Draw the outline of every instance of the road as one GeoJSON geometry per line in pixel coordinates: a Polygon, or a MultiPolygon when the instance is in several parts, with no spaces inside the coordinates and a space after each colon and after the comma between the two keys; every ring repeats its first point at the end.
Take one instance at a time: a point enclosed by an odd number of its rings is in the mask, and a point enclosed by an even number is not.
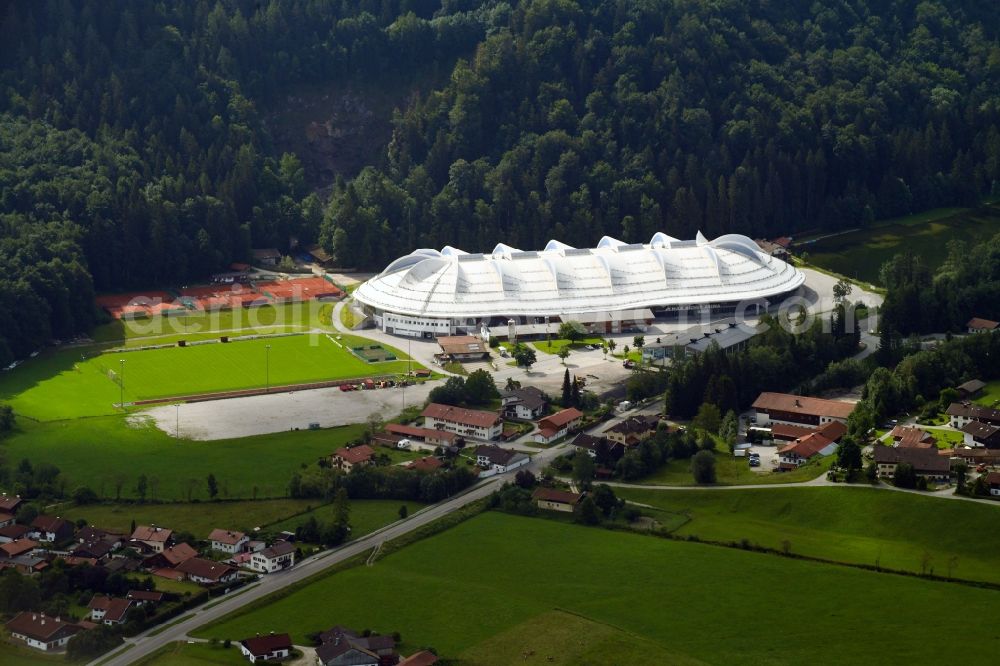
{"type": "MultiPolygon", "coordinates": [[[[260,582],[243,589],[239,593],[209,608],[203,605],[188,612],[192,617],[168,628],[157,635],[150,635],[157,627],[126,640],[125,645],[135,646],[105,662],[105,666],[126,666],[147,656],[169,643],[187,640],[188,633],[205,624],[220,618],[277,591],[330,568],[351,558],[371,550],[380,544],[407,534],[489,495],[506,481],[512,480],[513,474],[508,473],[484,480],[465,493],[426,508],[408,517],[336,549],[325,551],[305,559],[291,569],[262,577],[260,582]]],[[[564,444],[535,453],[530,464],[524,467],[537,474],[566,448],[564,444]]],[[[95,666],[106,657],[102,656],[87,666],[95,666]]],[[[219,602],[217,598],[207,603],[219,602]]]]}

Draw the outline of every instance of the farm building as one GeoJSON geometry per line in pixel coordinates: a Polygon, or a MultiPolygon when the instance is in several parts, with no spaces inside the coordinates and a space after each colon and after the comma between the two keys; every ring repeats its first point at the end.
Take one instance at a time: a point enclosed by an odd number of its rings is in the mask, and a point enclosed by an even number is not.
{"type": "Polygon", "coordinates": [[[796,291],[804,282],[804,275],[788,263],[764,253],[750,238],[732,233],[709,241],[699,233],[694,240],[682,241],[659,232],[646,244],[630,244],[605,236],[595,248],[575,248],[553,239],[541,251],[525,251],[500,243],[489,253],[470,253],[448,246],[440,251],[422,248],[394,261],[377,276],[362,284],[354,294],[382,331],[393,334],[431,338],[443,335],[468,334],[495,327],[502,332],[515,317],[528,328],[552,321],[580,321],[592,332],[617,333],[651,322],[654,308],[669,311],[733,311],[740,303],[753,303],[754,311],[768,299],[796,291]]]}
{"type": "Polygon", "coordinates": [[[854,404],[811,397],[766,392],[760,394],[752,406],[756,411],[756,418],[758,426],[766,426],[773,422],[786,423],[796,425],[817,426],[833,421],[845,422],[855,406],[854,404]]]}

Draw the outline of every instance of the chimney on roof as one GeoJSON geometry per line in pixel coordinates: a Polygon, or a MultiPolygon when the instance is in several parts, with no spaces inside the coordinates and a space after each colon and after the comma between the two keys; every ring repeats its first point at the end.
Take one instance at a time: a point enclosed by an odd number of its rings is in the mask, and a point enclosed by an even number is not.
{"type": "Polygon", "coordinates": [[[795,406],[799,407],[800,406],[801,406],[800,400],[797,397],[795,400],[795,406]]]}

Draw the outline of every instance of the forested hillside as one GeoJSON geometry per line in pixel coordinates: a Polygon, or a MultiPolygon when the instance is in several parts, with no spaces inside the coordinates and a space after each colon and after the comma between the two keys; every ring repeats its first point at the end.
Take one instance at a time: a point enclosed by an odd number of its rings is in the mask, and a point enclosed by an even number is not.
{"type": "Polygon", "coordinates": [[[844,0],[824,3],[717,0],[360,0],[183,0],[124,4],[94,0],[12,0],[0,21],[0,364],[90,324],[94,315],[85,305],[93,290],[184,283],[247,256],[250,246],[287,246],[289,236],[324,243],[343,263],[373,269],[413,247],[452,244],[471,250],[490,249],[497,240],[532,249],[553,236],[579,246],[594,243],[603,233],[640,241],[660,229],[684,238],[701,229],[710,236],[731,231],[768,236],[808,229],[836,229],[931,206],[974,202],[1000,179],[1000,53],[995,7],[975,0],[844,0]],[[403,86],[427,70],[452,72],[446,83],[399,112],[389,146],[372,146],[371,168],[336,186],[329,203],[310,191],[299,159],[275,151],[261,112],[297,86],[350,80],[387,88],[403,86]]]}
{"type": "Polygon", "coordinates": [[[274,154],[259,108],[298,83],[378,77],[390,86],[425,67],[452,62],[458,54],[471,52],[494,18],[476,2],[442,3],[412,0],[346,2],[263,0],[195,0],[123,3],[94,0],[20,0],[4,3],[0,35],[0,365],[23,356],[51,338],[86,329],[93,319],[93,290],[182,283],[248,256],[250,246],[287,246],[290,234],[308,242],[318,238],[324,203],[308,191],[296,156],[274,154]]]}
{"type": "Polygon", "coordinates": [[[823,2],[739,2],[732,0],[581,2],[551,0],[519,3],[506,28],[489,36],[471,59],[456,66],[449,84],[400,116],[385,170],[367,173],[335,195],[325,237],[333,249],[374,267],[414,246],[456,245],[469,250],[488,250],[498,240],[530,250],[554,237],[582,247],[609,233],[630,242],[645,241],[658,229],[685,238],[702,229],[709,237],[732,231],[768,237],[809,229],[851,228],[873,219],[950,203],[972,204],[1000,178],[1000,56],[996,8],[977,2],[862,0],[823,2]]]}

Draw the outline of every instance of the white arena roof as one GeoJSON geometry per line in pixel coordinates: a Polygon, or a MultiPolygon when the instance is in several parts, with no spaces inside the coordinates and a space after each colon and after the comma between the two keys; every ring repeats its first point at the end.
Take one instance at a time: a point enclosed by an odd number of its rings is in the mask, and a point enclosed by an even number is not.
{"type": "Polygon", "coordinates": [[[605,236],[595,249],[577,249],[552,239],[542,251],[523,251],[500,243],[488,254],[473,254],[448,246],[441,250],[419,249],[396,260],[357,289],[354,296],[364,304],[383,311],[412,316],[449,318],[518,315],[526,316],[601,313],[626,309],[750,301],[792,292],[804,282],[804,275],[788,263],[761,252],[756,243],[744,235],[728,234],[709,241],[699,232],[695,240],[682,241],[657,232],[648,244],[630,244],[605,236]]]}

